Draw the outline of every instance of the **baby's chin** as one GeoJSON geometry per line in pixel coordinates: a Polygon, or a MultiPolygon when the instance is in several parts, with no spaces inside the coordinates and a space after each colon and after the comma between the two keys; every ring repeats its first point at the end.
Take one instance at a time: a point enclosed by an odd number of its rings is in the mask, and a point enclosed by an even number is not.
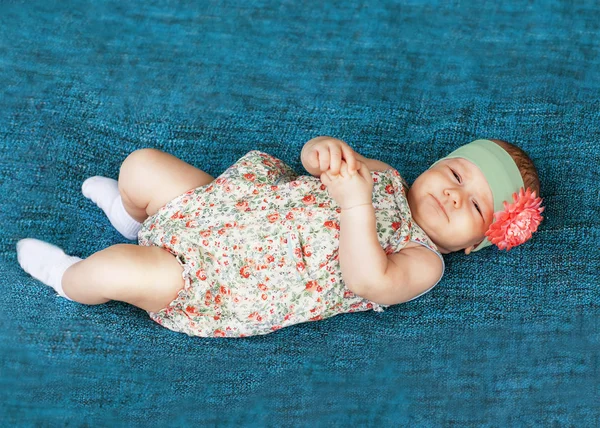
{"type": "Polygon", "coordinates": [[[417,224],[434,243],[441,250],[440,246],[445,248],[445,245],[442,244],[442,239],[440,239],[436,231],[445,225],[433,223],[431,218],[425,219],[426,217],[420,217],[418,208],[412,215],[412,220],[417,223],[417,224]]]}
{"type": "MultiPolygon", "coordinates": [[[[442,254],[447,254],[455,252],[462,251],[466,248],[474,244],[456,242],[440,236],[437,232],[439,230],[447,231],[448,225],[446,222],[437,222],[429,217],[426,221],[420,218],[417,211],[412,217],[413,219],[437,247],[442,254]]],[[[483,240],[483,236],[482,238],[476,242],[483,240]]]]}
{"type": "Polygon", "coordinates": [[[448,244],[440,240],[435,238],[430,235],[424,230],[425,232],[430,238],[437,247],[440,252],[444,254],[448,254],[453,252],[458,251],[455,247],[448,244]]]}
{"type": "Polygon", "coordinates": [[[455,252],[462,252],[469,248],[473,245],[473,249],[471,251],[479,245],[483,241],[483,237],[476,242],[464,243],[459,243],[455,242],[447,243],[438,242],[433,238],[430,237],[434,243],[443,254],[447,254],[455,252]]]}

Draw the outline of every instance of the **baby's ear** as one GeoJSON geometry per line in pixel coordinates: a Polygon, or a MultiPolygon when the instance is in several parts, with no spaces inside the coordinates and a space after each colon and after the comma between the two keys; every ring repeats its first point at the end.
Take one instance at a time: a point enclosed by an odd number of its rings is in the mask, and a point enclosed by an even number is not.
{"type": "Polygon", "coordinates": [[[468,255],[478,246],[483,242],[483,240],[478,243],[466,248],[465,249],[465,254],[468,255]]]}
{"type": "Polygon", "coordinates": [[[475,245],[465,248],[465,254],[468,255],[471,253],[476,246],[475,245]]]}

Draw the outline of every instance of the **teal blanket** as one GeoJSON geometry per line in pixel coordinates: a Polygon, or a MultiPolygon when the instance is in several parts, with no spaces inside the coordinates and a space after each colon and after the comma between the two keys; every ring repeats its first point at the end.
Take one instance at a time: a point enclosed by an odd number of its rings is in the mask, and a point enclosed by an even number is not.
{"type": "Polygon", "coordinates": [[[4,1],[0,15],[0,273],[0,423],[4,426],[368,426],[600,426],[600,278],[600,101],[600,7],[596,1],[376,1],[206,1],[190,4],[174,1],[4,1]],[[27,237],[48,241],[81,258],[118,243],[130,243],[112,228],[104,213],[80,193],[82,180],[94,174],[117,178],[122,161],[133,151],[147,146],[164,150],[216,177],[252,148],[268,152],[304,173],[299,157],[302,144],[320,134],[346,140],[358,153],[394,165],[410,183],[436,159],[477,138],[500,138],[525,148],[538,167],[546,217],[531,241],[507,253],[491,247],[469,256],[458,253],[445,256],[446,274],[438,286],[420,299],[384,311],[343,314],[323,321],[298,324],[261,337],[223,340],[191,337],[160,327],[142,310],[118,301],[92,307],[68,301],[24,272],[17,263],[16,242],[27,237]]]}

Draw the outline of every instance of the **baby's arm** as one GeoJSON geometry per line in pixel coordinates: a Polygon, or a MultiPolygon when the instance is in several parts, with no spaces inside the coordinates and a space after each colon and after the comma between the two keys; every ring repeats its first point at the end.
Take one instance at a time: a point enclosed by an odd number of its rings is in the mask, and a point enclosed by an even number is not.
{"type": "Polygon", "coordinates": [[[373,205],[363,205],[341,211],[340,224],[340,239],[339,258],[342,275],[345,285],[356,295],[379,304],[390,305],[408,301],[432,287],[441,276],[443,267],[441,260],[435,253],[425,247],[420,245],[403,249],[396,253],[386,255],[379,242],[376,230],[376,219],[373,205]]]}
{"type": "Polygon", "coordinates": [[[388,259],[378,240],[374,206],[370,204],[341,210],[340,219],[339,260],[343,279],[346,287],[356,294],[362,296],[374,284],[383,284],[388,264],[388,259]]]}

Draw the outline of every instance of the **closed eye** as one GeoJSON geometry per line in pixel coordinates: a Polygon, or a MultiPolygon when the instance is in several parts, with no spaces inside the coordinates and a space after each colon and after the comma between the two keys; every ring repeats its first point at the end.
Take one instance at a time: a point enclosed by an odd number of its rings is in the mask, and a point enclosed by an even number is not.
{"type": "Polygon", "coordinates": [[[452,172],[457,179],[458,182],[461,183],[461,180],[459,175],[458,174],[457,175],[455,171],[451,169],[452,172]]]}
{"type": "MultiPolygon", "coordinates": [[[[451,169],[452,172],[457,179],[458,182],[461,183],[462,183],[462,179],[461,178],[455,171],[451,169]]],[[[483,219],[483,217],[482,212],[479,207],[477,203],[474,200],[473,202],[477,210],[480,214],[483,219]]]]}

